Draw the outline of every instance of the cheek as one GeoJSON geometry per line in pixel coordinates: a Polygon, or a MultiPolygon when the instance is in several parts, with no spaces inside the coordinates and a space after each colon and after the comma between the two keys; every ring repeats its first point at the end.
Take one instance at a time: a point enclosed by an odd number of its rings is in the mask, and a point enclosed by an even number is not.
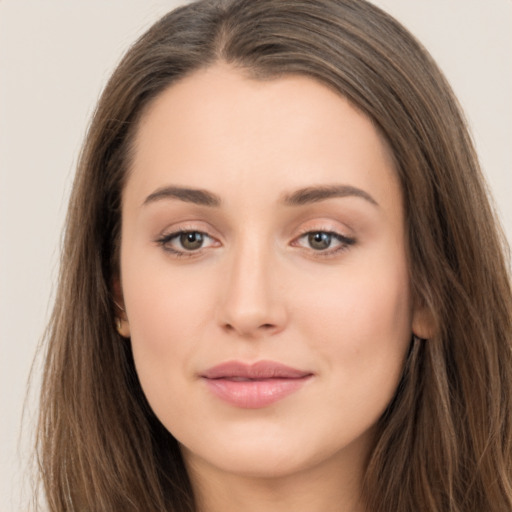
{"type": "Polygon", "coordinates": [[[323,355],[327,370],[326,374],[334,376],[332,383],[333,389],[344,389],[356,402],[361,400],[370,401],[378,408],[384,408],[393,395],[400,377],[406,352],[411,338],[411,304],[407,274],[405,265],[387,266],[385,271],[380,272],[374,267],[366,267],[361,271],[352,269],[322,291],[310,294],[307,300],[301,303],[298,318],[302,318],[302,329],[306,334],[305,338],[323,355]]]}
{"type": "Polygon", "coordinates": [[[170,272],[168,264],[151,262],[146,265],[132,257],[123,268],[123,290],[127,314],[129,318],[132,349],[138,375],[144,390],[150,401],[161,399],[160,395],[180,385],[176,379],[179,374],[192,372],[190,366],[191,356],[200,344],[206,320],[212,316],[209,312],[212,302],[208,295],[203,278],[188,279],[185,272],[170,272]]]}
{"type": "Polygon", "coordinates": [[[386,273],[369,272],[367,268],[360,271],[352,270],[324,284],[323,288],[311,286],[307,294],[296,294],[299,313],[298,317],[309,318],[314,321],[315,328],[328,329],[336,332],[343,339],[350,340],[357,345],[363,340],[367,340],[370,333],[380,332],[383,336],[408,329],[411,325],[411,309],[407,277],[401,269],[387,269],[386,273]]]}

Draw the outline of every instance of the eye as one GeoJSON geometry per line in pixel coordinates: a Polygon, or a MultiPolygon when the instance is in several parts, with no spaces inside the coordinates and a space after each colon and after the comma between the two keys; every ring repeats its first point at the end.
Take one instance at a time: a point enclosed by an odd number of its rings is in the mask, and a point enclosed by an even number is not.
{"type": "Polygon", "coordinates": [[[205,237],[203,233],[199,232],[184,232],[177,237],[182,247],[186,250],[194,251],[195,250],[200,249],[203,245],[205,237]]]}
{"type": "Polygon", "coordinates": [[[320,253],[323,255],[330,255],[346,249],[355,243],[355,239],[347,237],[339,233],[330,231],[320,231],[309,231],[300,236],[295,242],[294,245],[320,253]]]}
{"type": "Polygon", "coordinates": [[[308,243],[312,249],[317,250],[325,250],[329,248],[332,244],[333,236],[331,233],[323,232],[312,232],[307,234],[307,239],[308,243]]]}
{"type": "Polygon", "coordinates": [[[203,249],[215,245],[216,241],[206,233],[200,231],[190,230],[182,230],[174,233],[167,234],[158,239],[157,243],[163,247],[167,251],[180,256],[185,256],[200,252],[203,249]]]}

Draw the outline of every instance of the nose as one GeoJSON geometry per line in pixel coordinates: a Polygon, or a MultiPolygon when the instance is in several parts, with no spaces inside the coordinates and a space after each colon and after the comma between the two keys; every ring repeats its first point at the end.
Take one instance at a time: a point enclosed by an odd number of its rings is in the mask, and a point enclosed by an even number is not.
{"type": "Polygon", "coordinates": [[[218,316],[221,327],[225,330],[246,338],[257,338],[276,334],[284,329],[287,319],[284,297],[283,283],[269,249],[255,247],[256,244],[249,245],[235,254],[229,263],[229,269],[223,279],[222,294],[219,303],[218,316]]]}

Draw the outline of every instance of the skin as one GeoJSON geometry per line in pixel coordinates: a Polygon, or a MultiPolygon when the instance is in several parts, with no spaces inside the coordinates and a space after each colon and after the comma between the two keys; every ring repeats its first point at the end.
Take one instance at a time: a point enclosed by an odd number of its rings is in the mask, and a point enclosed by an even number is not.
{"type": "Polygon", "coordinates": [[[118,299],[123,304],[122,333],[131,339],[136,367],[144,392],[159,419],[180,443],[201,511],[358,511],[360,483],[376,423],[395,393],[413,331],[421,337],[425,329],[422,312],[413,309],[409,279],[402,198],[389,149],[369,119],[330,89],[308,77],[294,76],[259,82],[222,63],[192,74],[159,95],[142,118],[138,128],[134,158],[123,196],[121,266],[118,299]],[[238,408],[213,395],[199,375],[208,368],[232,359],[249,363],[264,360],[276,361],[313,374],[298,391],[266,407],[255,409],[238,408]],[[347,185],[343,195],[291,205],[289,199],[298,189],[347,185]],[[202,205],[170,195],[167,186],[208,191],[219,199],[220,205],[202,205]],[[203,233],[203,245],[196,249],[185,248],[173,233],[180,230],[203,233]],[[311,245],[307,232],[335,233],[345,237],[341,242],[332,235],[327,249],[311,245]]]}

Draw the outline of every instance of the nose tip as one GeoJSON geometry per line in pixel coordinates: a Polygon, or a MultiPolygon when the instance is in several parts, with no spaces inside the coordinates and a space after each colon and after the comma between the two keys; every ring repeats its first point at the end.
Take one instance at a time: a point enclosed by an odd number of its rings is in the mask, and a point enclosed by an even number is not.
{"type": "Polygon", "coordinates": [[[226,332],[235,333],[243,337],[258,337],[274,335],[282,330],[286,322],[286,312],[282,295],[279,289],[279,284],[269,265],[252,261],[252,265],[245,262],[240,265],[231,267],[231,271],[225,283],[223,296],[219,302],[219,318],[221,326],[226,332]]]}
{"type": "Polygon", "coordinates": [[[244,337],[255,337],[275,334],[281,330],[284,324],[284,314],[283,309],[271,295],[268,290],[264,290],[264,285],[260,283],[260,290],[250,290],[238,288],[237,292],[232,289],[222,309],[221,323],[223,328],[228,332],[232,332],[244,337]]]}

